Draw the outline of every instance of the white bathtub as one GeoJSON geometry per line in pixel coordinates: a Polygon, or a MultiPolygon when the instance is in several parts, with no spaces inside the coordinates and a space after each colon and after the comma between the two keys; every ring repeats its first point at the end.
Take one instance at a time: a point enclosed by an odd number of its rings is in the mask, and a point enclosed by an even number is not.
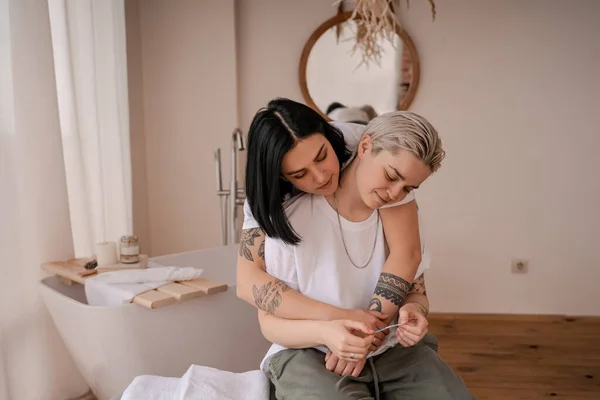
{"type": "Polygon", "coordinates": [[[261,335],[257,319],[257,310],[236,297],[235,272],[237,245],[159,257],[152,259],[164,265],[186,266],[204,269],[204,277],[229,284],[228,291],[152,310],[133,304],[127,304],[117,307],[100,307],[87,305],[83,285],[65,286],[55,277],[49,277],[40,282],[41,293],[60,334],[82,374],[99,400],[107,400],[122,393],[135,376],[146,374],[179,377],[193,364],[209,366],[234,372],[241,372],[258,369],[261,360],[270,345],[261,335]]]}

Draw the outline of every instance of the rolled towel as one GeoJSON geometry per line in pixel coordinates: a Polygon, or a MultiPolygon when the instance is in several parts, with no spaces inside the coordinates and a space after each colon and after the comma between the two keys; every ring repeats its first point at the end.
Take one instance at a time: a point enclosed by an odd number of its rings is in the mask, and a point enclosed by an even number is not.
{"type": "Polygon", "coordinates": [[[122,270],[103,273],[87,279],[93,279],[96,283],[107,284],[134,283],[143,283],[167,281],[182,281],[195,279],[201,276],[203,270],[191,267],[181,267],[170,266],[166,267],[156,267],[141,269],[122,270]]]}

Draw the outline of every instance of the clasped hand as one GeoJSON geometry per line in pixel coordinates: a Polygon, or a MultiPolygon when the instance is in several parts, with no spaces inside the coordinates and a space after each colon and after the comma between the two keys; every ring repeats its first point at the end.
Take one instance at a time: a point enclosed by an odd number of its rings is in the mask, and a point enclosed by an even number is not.
{"type": "MultiPolygon", "coordinates": [[[[352,320],[332,321],[338,327],[343,326],[348,334],[363,339],[363,343],[342,334],[337,338],[346,343],[355,343],[355,347],[348,347],[343,344],[333,348],[328,345],[329,350],[325,358],[325,364],[327,369],[340,375],[358,377],[364,367],[368,353],[377,349],[383,342],[390,330],[385,330],[374,335],[375,330],[384,328],[387,316],[376,311],[360,310],[352,310],[353,316],[358,322],[352,320]],[[348,353],[351,349],[358,350],[351,353],[349,358],[348,353]],[[347,351],[339,351],[340,347],[347,351]]],[[[396,336],[400,344],[405,347],[410,347],[421,341],[428,331],[428,321],[415,304],[408,303],[400,308],[398,321],[400,325],[396,331],[396,336]]]]}
{"type": "Polygon", "coordinates": [[[327,369],[342,375],[358,376],[364,367],[367,354],[377,349],[383,342],[389,329],[375,334],[376,330],[384,328],[386,324],[387,315],[380,312],[367,310],[351,310],[350,319],[343,320],[327,321],[324,331],[325,337],[324,341],[329,350],[325,359],[327,369]]]}

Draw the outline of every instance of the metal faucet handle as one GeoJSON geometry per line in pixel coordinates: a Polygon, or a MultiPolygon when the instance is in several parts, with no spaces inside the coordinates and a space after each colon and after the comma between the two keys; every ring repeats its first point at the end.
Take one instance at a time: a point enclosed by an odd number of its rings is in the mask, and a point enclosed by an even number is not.
{"type": "Polygon", "coordinates": [[[216,165],[216,176],[217,192],[222,191],[222,186],[221,165],[221,154],[220,149],[217,149],[214,154],[215,161],[216,165]]]}
{"type": "Polygon", "coordinates": [[[237,150],[242,151],[246,150],[245,149],[245,146],[242,133],[241,130],[237,129],[236,129],[233,134],[233,140],[235,141],[237,148],[237,150]]]}

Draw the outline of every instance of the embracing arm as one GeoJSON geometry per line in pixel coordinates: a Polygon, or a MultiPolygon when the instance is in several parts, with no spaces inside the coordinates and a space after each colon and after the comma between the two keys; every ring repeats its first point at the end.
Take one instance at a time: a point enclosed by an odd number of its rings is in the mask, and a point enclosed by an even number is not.
{"type": "MultiPolygon", "coordinates": [[[[385,208],[380,210],[386,242],[389,248],[389,253],[376,286],[372,299],[369,305],[369,309],[384,312],[388,317],[386,323],[390,322],[398,312],[400,306],[407,301],[412,284],[421,261],[421,248],[416,201],[411,202],[395,207],[385,208]]],[[[420,299],[423,295],[418,295],[420,299]]]]}
{"type": "Polygon", "coordinates": [[[334,306],[311,299],[292,289],[282,281],[272,276],[266,272],[264,253],[265,239],[264,231],[259,228],[250,228],[242,231],[237,262],[237,296],[243,300],[268,314],[277,316],[281,318],[300,319],[323,320],[341,319],[346,317],[346,311],[334,306]]]}
{"type": "Polygon", "coordinates": [[[269,341],[288,348],[309,348],[323,345],[320,335],[319,321],[311,320],[296,320],[279,318],[272,315],[266,314],[259,311],[258,318],[263,336],[269,341]]]}
{"type": "Polygon", "coordinates": [[[347,361],[363,359],[367,354],[373,340],[373,330],[364,323],[358,321],[346,320],[323,321],[307,320],[292,320],[280,318],[259,312],[258,317],[263,335],[267,340],[285,347],[297,349],[325,346],[339,358],[347,361]]]}

